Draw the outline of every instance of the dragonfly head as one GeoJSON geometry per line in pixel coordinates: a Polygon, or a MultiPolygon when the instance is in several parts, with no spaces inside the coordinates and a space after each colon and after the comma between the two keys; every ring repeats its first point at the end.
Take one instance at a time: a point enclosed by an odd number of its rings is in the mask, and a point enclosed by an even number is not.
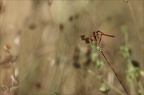
{"type": "Polygon", "coordinates": [[[96,33],[98,35],[103,35],[104,33],[99,30],[97,30],[96,33]]]}
{"type": "Polygon", "coordinates": [[[113,35],[109,35],[102,32],[98,30],[96,33],[98,34],[96,35],[101,35],[105,36],[114,37],[113,35]]]}

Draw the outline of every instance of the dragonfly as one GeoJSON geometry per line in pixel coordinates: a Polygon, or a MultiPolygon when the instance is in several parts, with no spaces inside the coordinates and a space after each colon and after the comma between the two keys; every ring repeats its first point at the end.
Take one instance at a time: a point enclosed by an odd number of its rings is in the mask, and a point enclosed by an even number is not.
{"type": "MultiPolygon", "coordinates": [[[[100,47],[101,43],[102,36],[114,37],[114,35],[112,35],[106,34],[102,32],[99,30],[95,31],[91,34],[93,35],[89,37],[87,37],[84,35],[82,35],[80,36],[83,41],[85,41],[86,45],[87,44],[94,42],[96,43],[96,46],[100,46],[98,47],[102,48],[100,47]]],[[[111,68],[119,81],[122,86],[127,94],[128,95],[128,93],[125,87],[120,79],[118,75],[115,71],[113,67],[110,62],[109,62],[107,58],[101,49],[100,50],[99,50],[104,57],[111,68]]]]}
{"type": "Polygon", "coordinates": [[[87,44],[94,42],[96,43],[96,46],[100,46],[100,41],[101,43],[102,36],[115,37],[112,35],[106,34],[102,32],[99,30],[95,31],[91,34],[93,35],[89,37],[87,37],[84,35],[82,35],[80,36],[83,41],[85,41],[86,45],[87,44]]]}

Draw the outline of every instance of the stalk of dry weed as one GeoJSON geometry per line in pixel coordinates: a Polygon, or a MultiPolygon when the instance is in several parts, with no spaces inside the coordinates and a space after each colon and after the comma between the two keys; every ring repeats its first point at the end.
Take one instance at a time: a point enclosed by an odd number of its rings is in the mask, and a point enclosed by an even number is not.
{"type": "MultiPolygon", "coordinates": [[[[136,31],[141,42],[143,41],[142,36],[139,30],[136,20],[134,13],[133,8],[130,1],[128,0],[124,0],[127,4],[129,8],[131,14],[135,27],[137,31],[136,31]]],[[[142,42],[142,47],[141,47],[143,50],[143,44],[142,42]]]]}
{"type": "Polygon", "coordinates": [[[14,69],[16,68],[13,66],[14,61],[16,61],[17,57],[14,59],[13,60],[13,56],[10,50],[12,48],[8,45],[5,45],[4,48],[6,55],[5,54],[4,59],[0,62],[0,66],[4,67],[6,65],[10,65],[11,69],[11,73],[10,77],[11,77],[12,86],[10,87],[9,87],[5,85],[1,85],[4,90],[4,91],[3,95],[19,95],[18,87],[19,89],[18,75],[19,71],[18,73],[18,69],[14,69]]]}

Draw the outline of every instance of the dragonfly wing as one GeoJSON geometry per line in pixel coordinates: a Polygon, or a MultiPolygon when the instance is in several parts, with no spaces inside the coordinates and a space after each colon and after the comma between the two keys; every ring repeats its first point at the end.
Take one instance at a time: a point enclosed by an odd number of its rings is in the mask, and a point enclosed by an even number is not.
{"type": "Polygon", "coordinates": [[[85,40],[85,35],[82,35],[80,36],[82,40],[85,40]]]}
{"type": "Polygon", "coordinates": [[[85,38],[85,41],[87,44],[91,42],[90,41],[89,38],[85,38]]]}

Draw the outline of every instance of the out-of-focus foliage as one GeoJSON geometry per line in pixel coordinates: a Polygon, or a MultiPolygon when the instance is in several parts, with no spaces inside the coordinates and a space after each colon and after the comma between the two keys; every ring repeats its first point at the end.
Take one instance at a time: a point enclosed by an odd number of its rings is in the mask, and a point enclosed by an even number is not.
{"type": "Polygon", "coordinates": [[[104,62],[99,60],[98,56],[100,55],[98,55],[100,48],[100,47],[95,45],[95,43],[93,43],[91,44],[92,52],[92,60],[96,66],[96,67],[100,68],[99,69],[103,67],[104,63],[104,62]]]}
{"type": "Polygon", "coordinates": [[[144,70],[140,69],[139,64],[137,61],[133,61],[131,57],[130,49],[131,49],[129,44],[128,41],[128,30],[127,26],[123,26],[122,25],[121,30],[125,35],[125,45],[121,46],[120,49],[121,52],[124,58],[126,59],[127,63],[127,68],[126,72],[127,76],[126,74],[127,80],[129,83],[131,88],[130,91],[131,89],[131,94],[136,94],[136,86],[138,82],[139,86],[139,89],[137,90],[141,91],[137,93],[144,94],[143,91],[144,89],[141,83],[141,77],[144,77],[140,75],[140,71],[141,72],[144,70]]]}

